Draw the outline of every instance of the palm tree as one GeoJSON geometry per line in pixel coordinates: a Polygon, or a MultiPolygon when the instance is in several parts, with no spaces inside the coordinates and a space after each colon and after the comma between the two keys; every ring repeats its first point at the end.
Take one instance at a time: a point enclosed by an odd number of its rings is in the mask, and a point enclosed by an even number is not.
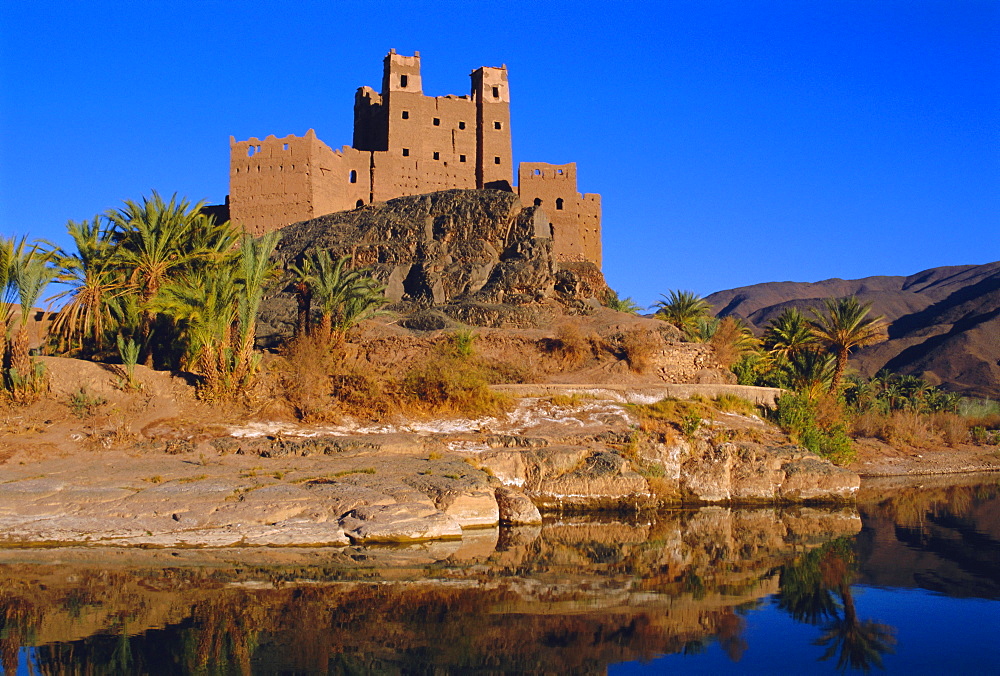
{"type": "Polygon", "coordinates": [[[343,333],[356,322],[378,311],[387,301],[384,297],[384,287],[367,275],[368,269],[346,269],[351,256],[344,256],[334,261],[327,250],[319,250],[303,260],[302,265],[290,268],[296,276],[294,286],[299,302],[299,331],[308,330],[308,307],[314,299],[320,306],[320,322],[318,330],[323,340],[330,341],[334,332],[343,333]]]}
{"type": "Polygon", "coordinates": [[[54,277],[54,270],[48,266],[48,256],[40,251],[36,243],[29,251],[19,251],[23,246],[23,239],[20,246],[15,248],[10,273],[10,277],[17,294],[20,312],[16,325],[10,339],[10,368],[7,375],[12,390],[32,390],[38,384],[35,380],[36,373],[29,352],[28,324],[35,306],[44,289],[54,277]]]}
{"type": "Polygon", "coordinates": [[[385,286],[378,283],[374,278],[363,276],[355,281],[342,307],[338,322],[334,323],[334,330],[341,333],[346,332],[351,326],[364,319],[380,314],[380,309],[390,301],[384,297],[385,286]]]}
{"type": "Polygon", "coordinates": [[[14,290],[12,273],[15,254],[15,243],[14,239],[0,238],[0,372],[6,365],[7,333],[12,316],[14,295],[14,290]]]}
{"type": "Polygon", "coordinates": [[[314,271],[313,259],[305,256],[299,264],[293,264],[288,267],[293,276],[291,287],[295,295],[297,303],[297,314],[294,334],[296,337],[310,335],[310,316],[312,296],[312,287],[310,281],[314,271]]]}
{"type": "Polygon", "coordinates": [[[172,275],[189,267],[208,255],[219,257],[226,255],[226,246],[206,247],[204,234],[214,228],[214,220],[200,212],[203,202],[192,205],[186,200],[172,196],[169,202],[165,202],[157,192],[153,191],[151,197],[143,199],[141,204],[126,199],[123,209],[109,211],[107,216],[117,230],[116,237],[119,243],[115,257],[117,264],[126,271],[127,281],[136,294],[140,313],[138,328],[143,347],[143,361],[148,367],[153,365],[152,337],[155,315],[152,305],[153,300],[172,275]]]}
{"type": "Polygon", "coordinates": [[[612,310],[634,314],[638,314],[642,308],[636,304],[631,297],[620,298],[617,292],[609,288],[605,295],[604,305],[612,310]]]}
{"type": "Polygon", "coordinates": [[[836,361],[834,355],[813,349],[804,349],[793,353],[784,366],[791,389],[806,395],[810,400],[814,400],[824,389],[835,391],[831,384],[835,379],[836,361]]]}
{"type": "Polygon", "coordinates": [[[669,290],[669,296],[661,294],[663,300],[655,302],[652,307],[656,308],[655,317],[670,323],[683,331],[694,324],[698,319],[708,316],[710,309],[708,303],[694,293],[689,291],[669,290]]]}
{"type": "Polygon", "coordinates": [[[773,356],[780,359],[787,359],[794,353],[808,348],[816,342],[808,320],[798,308],[791,307],[783,310],[781,314],[769,322],[763,336],[763,347],[773,356]]]}
{"type": "Polygon", "coordinates": [[[709,342],[713,348],[718,362],[725,368],[730,368],[745,355],[757,350],[759,342],[750,329],[738,317],[728,316],[718,320],[709,342]]]}
{"type": "Polygon", "coordinates": [[[63,306],[53,322],[51,332],[71,346],[76,343],[83,348],[89,347],[94,351],[101,351],[106,337],[113,326],[116,312],[120,313],[119,301],[126,289],[123,276],[115,267],[112,231],[105,227],[100,215],[91,221],[67,222],[67,229],[76,244],[77,253],[56,252],[55,257],[59,267],[58,280],[73,287],[51,297],[49,301],[70,297],[69,301],[63,306]]]}
{"type": "Polygon", "coordinates": [[[184,347],[182,367],[204,377],[203,391],[215,396],[225,388],[232,351],[232,335],[241,290],[237,278],[237,267],[231,263],[189,272],[165,284],[150,305],[154,311],[170,316],[177,328],[179,341],[184,347]]]}
{"type": "Polygon", "coordinates": [[[872,345],[888,339],[884,317],[867,318],[872,303],[860,303],[854,295],[838,299],[829,299],[825,301],[826,315],[813,310],[814,318],[810,323],[814,336],[836,356],[836,365],[829,392],[837,392],[847,363],[848,357],[852,349],[872,345]]]}
{"type": "Polygon", "coordinates": [[[276,264],[271,260],[271,256],[281,236],[280,231],[273,231],[256,240],[249,235],[244,235],[241,243],[239,261],[239,269],[242,292],[239,296],[236,315],[238,321],[237,340],[234,369],[234,381],[239,386],[243,386],[256,370],[259,358],[253,354],[256,338],[257,316],[266,288],[276,275],[278,270],[276,264]]]}
{"type": "Polygon", "coordinates": [[[273,276],[276,268],[270,257],[281,234],[276,231],[256,240],[245,234],[236,259],[228,258],[213,266],[199,266],[163,286],[159,294],[152,302],[152,309],[171,318],[179,330],[179,340],[185,347],[184,366],[204,378],[201,389],[202,395],[211,398],[223,396],[245,387],[256,370],[258,359],[254,352],[257,313],[267,284],[273,276]]]}
{"type": "Polygon", "coordinates": [[[720,319],[705,315],[694,319],[682,329],[686,338],[691,342],[702,343],[708,343],[712,340],[720,326],[720,319]]]}

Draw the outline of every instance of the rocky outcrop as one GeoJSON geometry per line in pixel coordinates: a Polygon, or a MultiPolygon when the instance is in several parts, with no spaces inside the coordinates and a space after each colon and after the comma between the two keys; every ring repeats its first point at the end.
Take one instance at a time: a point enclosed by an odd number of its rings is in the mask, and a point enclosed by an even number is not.
{"type": "Polygon", "coordinates": [[[712,444],[702,439],[672,444],[640,444],[639,455],[629,459],[607,447],[554,445],[541,448],[515,448],[493,449],[479,455],[478,461],[507,486],[516,486],[543,510],[611,510],[652,508],[658,505],[840,502],[851,501],[860,484],[858,474],[839,467],[797,446],[770,446],[749,442],[712,444]]]}
{"type": "Polygon", "coordinates": [[[542,517],[536,505],[521,491],[508,486],[497,487],[495,493],[499,513],[499,520],[501,524],[511,526],[542,524],[542,517]]]}
{"type": "MultiPolygon", "coordinates": [[[[588,298],[602,298],[607,288],[599,269],[593,264],[556,264],[552,252],[551,226],[538,206],[523,207],[515,193],[497,190],[453,190],[394,199],[286,226],[274,256],[286,268],[314,250],[328,250],[335,256],[351,255],[354,265],[370,268],[371,274],[386,285],[386,295],[392,302],[405,301],[443,306],[442,313],[466,324],[489,326],[529,325],[537,319],[522,307],[551,298],[578,305],[588,298]]],[[[283,290],[265,302],[261,314],[261,334],[264,338],[290,334],[296,306],[287,286],[291,278],[287,276],[283,290]]]]}

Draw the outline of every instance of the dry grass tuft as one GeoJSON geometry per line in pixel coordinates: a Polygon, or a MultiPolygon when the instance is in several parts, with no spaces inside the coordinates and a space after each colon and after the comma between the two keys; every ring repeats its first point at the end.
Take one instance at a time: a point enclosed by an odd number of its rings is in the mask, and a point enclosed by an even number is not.
{"type": "Polygon", "coordinates": [[[713,401],[714,406],[721,411],[735,413],[746,416],[751,416],[758,415],[759,411],[758,407],[754,402],[738,396],[724,393],[716,397],[713,401]]]}
{"type": "Polygon", "coordinates": [[[441,356],[433,358],[411,370],[403,379],[404,408],[419,413],[481,415],[493,415],[509,409],[513,401],[508,396],[492,391],[489,386],[495,377],[495,371],[475,359],[441,356]]]}
{"type": "Polygon", "coordinates": [[[564,322],[557,327],[555,339],[546,339],[542,341],[542,349],[554,355],[561,361],[564,368],[572,368],[579,365],[591,354],[591,346],[589,341],[581,332],[576,324],[569,322],[564,322]]]}
{"type": "Polygon", "coordinates": [[[657,332],[647,329],[634,329],[623,333],[621,340],[621,349],[624,357],[628,363],[631,370],[637,373],[645,373],[653,363],[653,358],[662,346],[662,340],[657,332]]]}
{"type": "Polygon", "coordinates": [[[940,412],[932,415],[931,418],[933,426],[940,432],[946,444],[951,447],[955,447],[966,442],[969,436],[969,422],[962,416],[955,413],[940,412]]]}

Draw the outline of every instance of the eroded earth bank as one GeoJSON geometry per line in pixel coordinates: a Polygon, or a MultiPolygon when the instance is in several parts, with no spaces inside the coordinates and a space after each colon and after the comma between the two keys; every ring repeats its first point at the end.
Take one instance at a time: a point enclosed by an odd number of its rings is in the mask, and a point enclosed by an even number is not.
{"type": "MultiPolygon", "coordinates": [[[[563,393],[548,389],[523,390],[507,412],[488,417],[402,419],[366,426],[352,421],[323,425],[263,420],[228,423],[218,420],[225,412],[207,408],[186,394],[183,380],[147,371],[144,392],[104,404],[107,412],[82,421],[55,408],[34,410],[35,417],[8,417],[0,476],[0,525],[4,542],[134,546],[335,545],[459,538],[480,527],[541,523],[542,512],[644,512],[666,506],[851,502],[859,484],[858,475],[802,450],[751,413],[714,412],[685,433],[645,431],[628,399],[656,401],[671,393],[670,387],[574,387],[563,393]],[[46,409],[54,418],[37,419],[46,409]]],[[[52,370],[68,369],[59,380],[70,394],[84,378],[96,392],[101,378],[112,377],[94,364],[50,359],[52,370]]],[[[692,384],[684,388],[726,388],[692,384]]]]}

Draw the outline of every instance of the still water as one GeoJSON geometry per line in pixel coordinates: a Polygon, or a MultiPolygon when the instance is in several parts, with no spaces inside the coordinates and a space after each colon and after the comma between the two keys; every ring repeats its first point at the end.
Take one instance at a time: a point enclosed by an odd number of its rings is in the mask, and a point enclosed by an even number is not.
{"type": "Polygon", "coordinates": [[[539,528],[477,531],[459,541],[395,548],[178,550],[0,549],[0,663],[5,674],[116,674],[613,673],[813,673],[880,670],[898,673],[998,673],[1000,658],[1000,475],[918,483],[865,483],[857,508],[682,509],[642,518],[556,519],[539,528]]]}

